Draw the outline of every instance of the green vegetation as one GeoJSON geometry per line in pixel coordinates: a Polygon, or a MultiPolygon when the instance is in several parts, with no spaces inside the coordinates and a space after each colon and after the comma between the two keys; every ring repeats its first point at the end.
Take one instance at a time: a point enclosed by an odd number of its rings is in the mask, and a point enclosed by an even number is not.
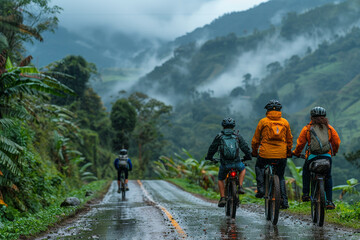
{"type": "Polygon", "coordinates": [[[91,200],[98,197],[107,190],[108,181],[102,180],[103,181],[98,181],[85,185],[79,189],[68,193],[46,208],[35,213],[18,214],[13,208],[2,206],[0,210],[0,217],[1,221],[0,236],[1,239],[19,239],[20,236],[33,236],[41,232],[46,230],[63,219],[75,214],[79,210],[84,207],[85,204],[91,200]],[[61,202],[67,197],[76,197],[80,199],[81,203],[79,206],[71,207],[60,207],[61,202]],[[86,198],[86,192],[90,191],[94,193],[86,198]],[[7,219],[13,220],[11,222],[7,219]]]}
{"type": "Polygon", "coordinates": [[[114,142],[114,147],[125,147],[132,146],[129,156],[137,155],[137,167],[136,174],[139,178],[154,177],[155,175],[151,168],[152,161],[160,156],[165,143],[162,138],[161,127],[168,124],[168,117],[172,109],[172,107],[158,100],[151,98],[145,94],[139,92],[135,92],[126,99],[124,98],[117,101],[114,105],[111,112],[111,120],[118,138],[114,142]]]}
{"type": "Polygon", "coordinates": [[[11,1],[4,0],[0,4],[0,168],[0,206],[1,229],[0,233],[1,239],[17,239],[21,234],[25,235],[34,234],[44,230],[64,217],[75,212],[77,208],[60,208],[60,203],[64,200],[64,196],[77,196],[84,202],[94,197],[85,198],[85,191],[90,189],[95,190],[103,189],[107,180],[90,182],[99,179],[108,179],[111,175],[112,160],[115,158],[111,150],[112,130],[109,115],[105,110],[100,98],[87,84],[91,76],[96,75],[96,67],[79,56],[69,56],[62,60],[49,65],[44,71],[37,70],[31,63],[32,56],[22,58],[23,41],[42,40],[41,32],[51,30],[56,26],[57,21],[56,14],[61,10],[57,6],[53,7],[48,6],[48,1],[39,0],[25,1],[21,0],[11,1]]]}
{"type": "MultiPolygon", "coordinates": [[[[353,204],[349,204],[345,202],[335,201],[336,209],[330,211],[326,211],[325,220],[326,223],[332,223],[351,228],[358,229],[360,228],[360,202],[353,204]]],[[[289,201],[290,208],[284,211],[291,213],[308,216],[308,219],[311,219],[311,206],[310,202],[304,202],[289,201]]]]}

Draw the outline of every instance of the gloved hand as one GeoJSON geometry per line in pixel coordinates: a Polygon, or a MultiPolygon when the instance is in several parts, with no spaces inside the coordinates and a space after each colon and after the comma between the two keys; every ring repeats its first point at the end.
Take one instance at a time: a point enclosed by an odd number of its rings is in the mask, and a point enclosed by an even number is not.
{"type": "Polygon", "coordinates": [[[249,155],[245,155],[244,157],[244,161],[252,160],[252,157],[249,155]]]}
{"type": "Polygon", "coordinates": [[[299,157],[301,155],[296,155],[294,151],[292,151],[291,154],[293,156],[299,157]]]}
{"type": "Polygon", "coordinates": [[[213,158],[211,158],[207,156],[206,155],[205,160],[212,161],[213,161],[213,158]]]}

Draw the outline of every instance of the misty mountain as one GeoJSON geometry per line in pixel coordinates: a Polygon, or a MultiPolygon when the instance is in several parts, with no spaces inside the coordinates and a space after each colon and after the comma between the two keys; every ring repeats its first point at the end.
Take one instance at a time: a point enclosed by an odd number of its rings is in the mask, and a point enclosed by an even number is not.
{"type": "MultiPolygon", "coordinates": [[[[271,0],[245,11],[228,13],[214,20],[209,24],[198,28],[191,32],[177,38],[173,43],[173,45],[178,46],[205,39],[213,39],[217,37],[228,35],[230,33],[234,33],[238,36],[248,35],[252,34],[254,30],[259,31],[267,29],[272,25],[279,25],[281,22],[283,17],[289,12],[294,12],[301,13],[307,10],[329,3],[335,2],[334,0],[304,0],[300,1],[296,0],[271,0]]],[[[342,1],[335,1],[340,2],[342,1]]]]}
{"type": "Polygon", "coordinates": [[[352,27],[359,26],[359,14],[358,1],[348,1],[338,4],[329,4],[313,9],[302,14],[288,13],[279,27],[272,27],[263,31],[257,31],[247,37],[237,37],[234,33],[205,42],[201,47],[193,43],[182,46],[175,50],[172,58],[143,77],[138,85],[140,90],[152,88],[162,94],[169,94],[173,97],[177,95],[190,94],[194,91],[203,91],[210,90],[215,91],[215,95],[229,95],[234,87],[244,87],[243,76],[247,74],[251,75],[251,81],[257,81],[265,77],[269,72],[270,64],[278,62],[280,65],[289,64],[294,60],[293,56],[300,58],[319,47],[324,42],[331,42],[350,31],[352,27]]]}
{"type": "Polygon", "coordinates": [[[143,51],[147,51],[148,54],[153,54],[152,50],[155,44],[161,44],[161,41],[157,40],[153,40],[150,42],[149,40],[141,39],[118,32],[110,35],[103,29],[96,28],[84,30],[84,32],[70,32],[65,28],[60,26],[54,33],[48,32],[43,35],[44,42],[37,42],[32,45],[27,45],[28,54],[32,55],[35,59],[35,64],[41,67],[49,64],[50,63],[61,59],[68,55],[80,55],[86,58],[90,62],[94,63],[100,68],[106,68],[118,66],[126,67],[130,64],[133,65],[132,60],[143,51]]]}
{"type": "MultiPolygon", "coordinates": [[[[360,81],[360,31],[359,27],[360,5],[359,0],[349,0],[342,3],[325,5],[300,14],[292,13],[288,14],[280,25],[263,31],[256,31],[252,35],[241,37],[232,34],[205,42],[203,45],[189,44],[176,49],[173,57],[140,79],[135,89],[145,92],[157,98],[164,99],[176,106],[173,116],[173,126],[165,130],[165,138],[170,141],[171,151],[175,151],[178,145],[196,153],[201,149],[205,152],[210,140],[219,130],[219,124],[224,116],[233,116],[240,124],[240,128],[245,139],[250,142],[259,118],[264,117],[264,105],[269,99],[278,98],[284,105],[284,114],[291,124],[294,137],[297,137],[302,127],[309,122],[309,112],[312,107],[320,105],[326,108],[332,125],[338,130],[342,141],[341,153],[358,149],[360,138],[360,98],[358,92],[360,81]]],[[[348,176],[349,172],[344,173],[338,177],[348,176]]],[[[337,161],[346,161],[339,156],[337,161]]]]}
{"type": "Polygon", "coordinates": [[[44,66],[54,61],[61,59],[67,55],[71,54],[84,56],[88,61],[95,63],[99,68],[120,67],[138,67],[147,62],[149,58],[155,56],[159,58],[163,58],[168,56],[174,48],[193,42],[202,41],[220,36],[225,36],[230,33],[234,33],[238,36],[251,34],[255,30],[263,30],[267,28],[271,25],[278,25],[285,14],[290,11],[301,12],[314,7],[334,1],[335,0],[304,0],[300,1],[294,0],[271,0],[246,11],[229,13],[222,16],[210,23],[174,40],[175,41],[166,44],[158,39],[140,39],[136,36],[127,35],[120,32],[110,35],[103,29],[89,27],[80,32],[70,32],[65,28],[60,26],[54,33],[44,33],[44,43],[37,42],[33,45],[27,45],[28,54],[33,55],[37,66],[44,66]]]}

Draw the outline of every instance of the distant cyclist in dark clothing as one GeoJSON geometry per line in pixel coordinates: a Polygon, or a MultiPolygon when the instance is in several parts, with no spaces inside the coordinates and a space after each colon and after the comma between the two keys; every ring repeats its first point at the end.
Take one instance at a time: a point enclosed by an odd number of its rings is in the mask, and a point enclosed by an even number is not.
{"type": "Polygon", "coordinates": [[[221,198],[218,204],[219,207],[224,207],[226,203],[225,196],[225,190],[224,181],[229,170],[232,168],[238,169],[240,173],[239,177],[239,181],[240,187],[238,191],[241,194],[245,194],[244,190],[242,186],[246,172],[245,165],[241,162],[239,154],[239,147],[245,155],[244,160],[251,160],[251,153],[249,148],[247,144],[240,134],[235,133],[234,129],[235,125],[235,121],[231,118],[225,118],[222,122],[223,130],[215,138],[209,148],[206,158],[208,160],[213,160],[214,155],[218,150],[220,153],[220,166],[218,176],[218,184],[221,198]]]}
{"type": "Polygon", "coordinates": [[[128,171],[132,171],[132,165],[131,160],[132,159],[128,158],[127,151],[126,149],[121,149],[120,152],[119,157],[115,159],[114,164],[114,165],[118,172],[118,179],[117,177],[118,183],[118,190],[119,194],[121,191],[120,184],[120,180],[121,172],[124,171],[125,175],[125,187],[127,191],[129,190],[128,183],[128,171]]]}

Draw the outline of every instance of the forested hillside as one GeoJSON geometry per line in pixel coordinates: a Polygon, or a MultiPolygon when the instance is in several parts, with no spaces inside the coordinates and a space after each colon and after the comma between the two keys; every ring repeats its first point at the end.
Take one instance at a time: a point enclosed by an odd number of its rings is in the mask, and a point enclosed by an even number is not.
{"type": "Polygon", "coordinates": [[[262,31],[257,31],[247,37],[238,37],[234,34],[208,41],[199,47],[191,43],[176,49],[171,59],[155,69],[140,80],[135,89],[152,92],[175,104],[175,111],[173,115],[173,126],[165,130],[165,136],[169,143],[169,152],[176,151],[180,145],[199,157],[203,157],[212,139],[220,129],[219,122],[225,116],[234,116],[238,123],[238,128],[250,143],[258,119],[264,115],[263,105],[271,98],[278,98],[284,103],[284,114],[290,121],[295,141],[301,129],[309,120],[309,110],[316,105],[322,105],[327,109],[331,124],[339,131],[342,141],[341,151],[336,160],[339,164],[334,175],[337,181],[344,181],[347,176],[360,177],[358,173],[351,170],[352,165],[344,159],[343,153],[350,152],[358,149],[359,137],[359,99],[356,88],[359,77],[359,27],[360,6],[358,1],[350,0],[342,3],[326,5],[301,14],[288,13],[283,20],[281,25],[262,31]]]}
{"type": "Polygon", "coordinates": [[[255,31],[259,31],[267,29],[272,25],[276,25],[280,24],[283,17],[289,12],[294,12],[301,13],[310,9],[329,3],[336,2],[332,0],[325,0],[315,1],[305,0],[301,1],[291,0],[270,0],[257,6],[245,11],[228,13],[214,20],[210,23],[202,27],[200,27],[189,33],[183,36],[179,37],[174,41],[174,45],[177,46],[205,39],[212,39],[218,37],[225,36],[231,33],[235,33],[237,36],[250,35],[255,31]]]}
{"type": "MultiPolygon", "coordinates": [[[[69,56],[40,70],[34,67],[31,62],[33,56],[24,56],[24,41],[43,41],[42,32],[53,30],[58,21],[56,15],[60,12],[60,8],[56,6],[50,7],[45,2],[33,1],[0,1],[0,206],[1,228],[8,232],[0,232],[0,239],[13,239],[20,234],[28,234],[31,230],[34,234],[51,223],[46,220],[56,218],[53,212],[48,219],[40,222],[29,229],[15,221],[37,214],[47,208],[58,211],[60,204],[68,194],[81,188],[89,182],[112,177],[111,167],[112,162],[115,157],[112,147],[112,130],[109,114],[104,108],[100,98],[87,84],[91,76],[96,75],[97,71],[95,65],[87,62],[82,56],[69,56]]],[[[32,220],[22,220],[29,224],[35,225],[32,220]]],[[[99,186],[104,186],[104,181],[99,186]]],[[[81,194],[84,199],[86,194],[81,194]]],[[[43,213],[43,218],[48,213],[43,213]]],[[[63,214],[60,210],[58,214],[63,214]]]]}

